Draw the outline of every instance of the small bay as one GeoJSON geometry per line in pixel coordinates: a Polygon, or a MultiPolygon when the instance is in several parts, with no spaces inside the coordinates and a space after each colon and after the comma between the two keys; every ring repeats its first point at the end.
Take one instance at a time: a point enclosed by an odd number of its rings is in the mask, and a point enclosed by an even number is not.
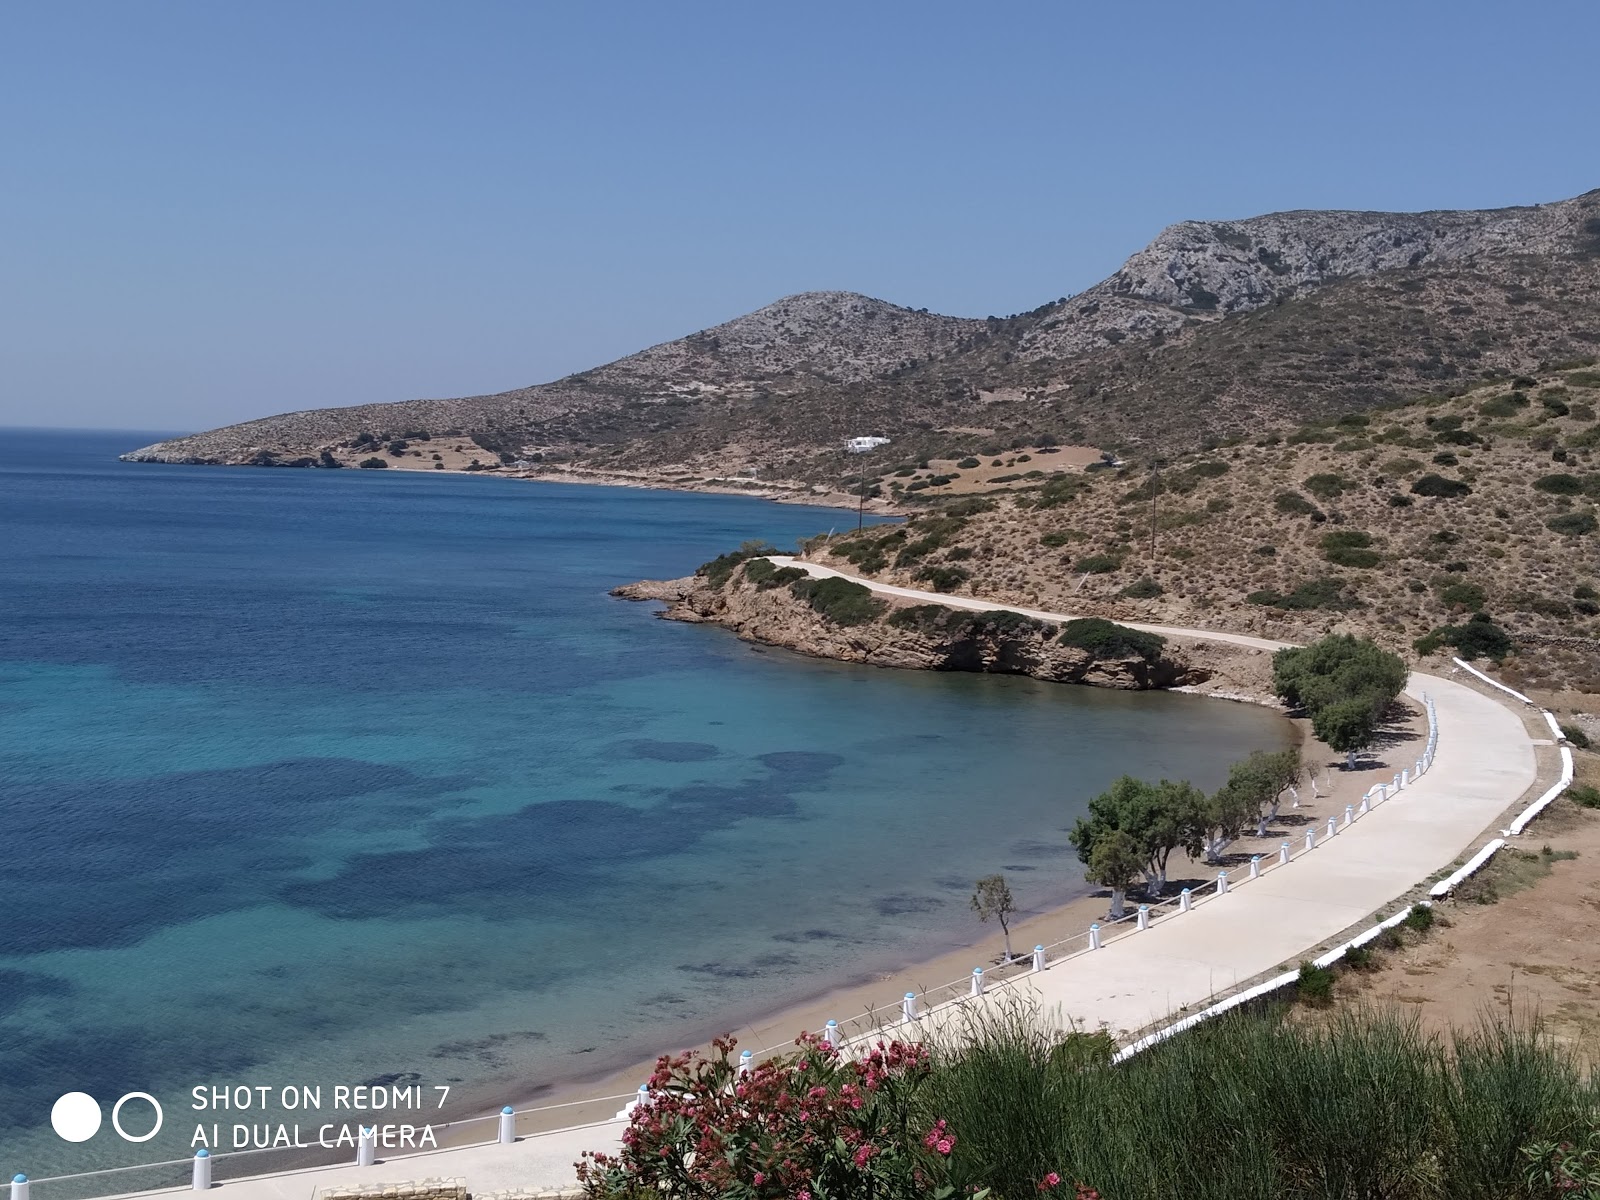
{"type": "Polygon", "coordinates": [[[4,430],[0,434],[0,1169],[36,1176],[186,1155],[193,1126],[186,1099],[194,1085],[355,1083],[387,1077],[452,1086],[461,1104],[486,1102],[646,1055],[841,983],[952,948],[980,933],[966,903],[975,877],[1003,869],[1024,906],[1043,909],[1082,888],[1065,832],[1090,797],[1123,772],[1217,784],[1234,758],[1289,741],[1288,723],[1267,710],[1176,695],[1116,693],[1009,678],[882,671],[750,647],[718,629],[670,623],[606,593],[619,582],[676,576],[750,537],[786,548],[855,514],[748,499],[400,472],[233,469],[122,464],[114,456],[155,435],[4,430]],[[155,1142],[64,1144],[49,1129],[50,1104],[71,1089],[109,1101],[134,1089],[160,1096],[169,1122],[155,1142]]]}

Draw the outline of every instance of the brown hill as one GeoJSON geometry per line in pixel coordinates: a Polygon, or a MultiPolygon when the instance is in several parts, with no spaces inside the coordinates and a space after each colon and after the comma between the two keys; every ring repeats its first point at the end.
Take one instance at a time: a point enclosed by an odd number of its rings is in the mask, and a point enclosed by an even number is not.
{"type": "Polygon", "coordinates": [[[1121,447],[1175,449],[1281,422],[1359,411],[1430,386],[1460,387],[1489,375],[1509,375],[1594,352],[1600,339],[1600,190],[1574,199],[1530,208],[1412,214],[1292,212],[1230,222],[1185,222],[1168,229],[1111,277],[1078,296],[1013,317],[972,320],[927,314],[844,292],[797,295],[730,322],[560,381],[489,396],[294,412],[161,443],[127,455],[136,460],[232,463],[348,464],[407,434],[450,435],[501,459],[530,458],[599,470],[641,469],[693,479],[754,470],[764,478],[814,484],[841,476],[840,443],[852,434],[883,433],[895,439],[878,461],[963,454],[1055,440],[1121,447]]]}

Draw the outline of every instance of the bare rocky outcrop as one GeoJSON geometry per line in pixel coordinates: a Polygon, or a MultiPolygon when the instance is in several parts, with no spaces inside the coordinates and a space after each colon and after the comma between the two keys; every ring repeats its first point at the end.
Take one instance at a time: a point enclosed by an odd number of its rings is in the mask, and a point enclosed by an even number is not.
{"type": "Polygon", "coordinates": [[[893,668],[1025,675],[1044,680],[1132,690],[1198,687],[1211,679],[1212,673],[1170,643],[1149,657],[1131,653],[1098,654],[1059,642],[1060,627],[1006,611],[976,612],[933,605],[906,605],[877,601],[876,616],[858,623],[840,624],[814,608],[787,585],[761,587],[737,571],[720,584],[702,575],[671,581],[644,581],[612,590],[622,598],[665,602],[665,619],[724,626],[746,641],[787,648],[811,656],[893,668]]]}

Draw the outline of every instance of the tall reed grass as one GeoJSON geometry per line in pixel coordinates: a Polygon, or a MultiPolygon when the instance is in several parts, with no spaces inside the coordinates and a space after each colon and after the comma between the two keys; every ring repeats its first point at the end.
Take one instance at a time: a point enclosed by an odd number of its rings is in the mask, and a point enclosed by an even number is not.
{"type": "Polygon", "coordinates": [[[1037,1200],[1039,1181],[1052,1171],[1097,1189],[1105,1200],[1275,1200],[1303,1197],[1330,1200],[1485,1200],[1527,1196],[1525,1145],[1577,1137],[1595,1122],[1596,1091],[1573,1059],[1532,1024],[1485,1018],[1480,1027],[1443,1038],[1425,1033],[1414,1018],[1387,1010],[1347,1010],[1317,1024],[1287,1020],[1280,1009],[1240,1012],[1199,1027],[1115,1067],[1110,1063],[1110,1042],[1103,1035],[1059,1034],[1021,1002],[1006,1008],[975,1011],[932,1047],[935,1069],[918,1100],[961,1133],[951,1164],[956,1189],[990,1187],[1000,1200],[1037,1200]]]}

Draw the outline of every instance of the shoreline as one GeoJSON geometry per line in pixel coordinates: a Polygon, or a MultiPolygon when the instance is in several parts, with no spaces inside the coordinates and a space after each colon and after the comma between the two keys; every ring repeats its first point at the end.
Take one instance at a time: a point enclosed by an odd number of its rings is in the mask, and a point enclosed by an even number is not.
{"type": "MultiPolygon", "coordinates": [[[[1029,914],[1012,925],[1013,970],[1002,969],[1003,937],[994,927],[960,947],[852,982],[822,987],[808,997],[746,1019],[736,1028],[701,1026],[702,1038],[662,1050],[661,1054],[708,1050],[711,1037],[732,1032],[741,1050],[782,1053],[802,1030],[819,1033],[828,1019],[846,1022],[875,1008],[892,1010],[906,990],[921,993],[969,978],[972,966],[983,966],[990,982],[1028,973],[1032,947],[1086,931],[1090,922],[1107,920],[1109,891],[1083,882],[1081,894],[1029,914]]],[[[1251,855],[1273,853],[1284,838],[1296,838],[1359,799],[1373,783],[1387,780],[1407,752],[1370,754],[1354,772],[1342,770],[1343,756],[1312,739],[1307,719],[1290,718],[1306,761],[1317,766],[1321,796],[1303,795],[1298,806],[1289,801],[1268,827],[1265,839],[1254,838],[1253,829],[1224,848],[1218,864],[1210,867],[1179,852],[1174,856],[1164,897],[1170,898],[1182,887],[1210,884],[1217,869],[1245,866],[1251,855]]],[[[659,1055],[634,1060],[624,1067],[584,1073],[520,1093],[509,1102],[516,1108],[567,1105],[551,1114],[531,1113],[518,1118],[518,1135],[546,1132],[614,1117],[618,1104],[601,1102],[594,1097],[630,1095],[648,1078],[659,1055]]],[[[1426,716],[1406,699],[1403,716],[1389,724],[1385,750],[1414,745],[1426,738],[1426,716]]],[[[1130,891],[1126,912],[1133,915],[1141,898],[1130,891]]],[[[1145,1024],[1142,1015],[1125,1029],[1130,1033],[1145,1024]]]]}

